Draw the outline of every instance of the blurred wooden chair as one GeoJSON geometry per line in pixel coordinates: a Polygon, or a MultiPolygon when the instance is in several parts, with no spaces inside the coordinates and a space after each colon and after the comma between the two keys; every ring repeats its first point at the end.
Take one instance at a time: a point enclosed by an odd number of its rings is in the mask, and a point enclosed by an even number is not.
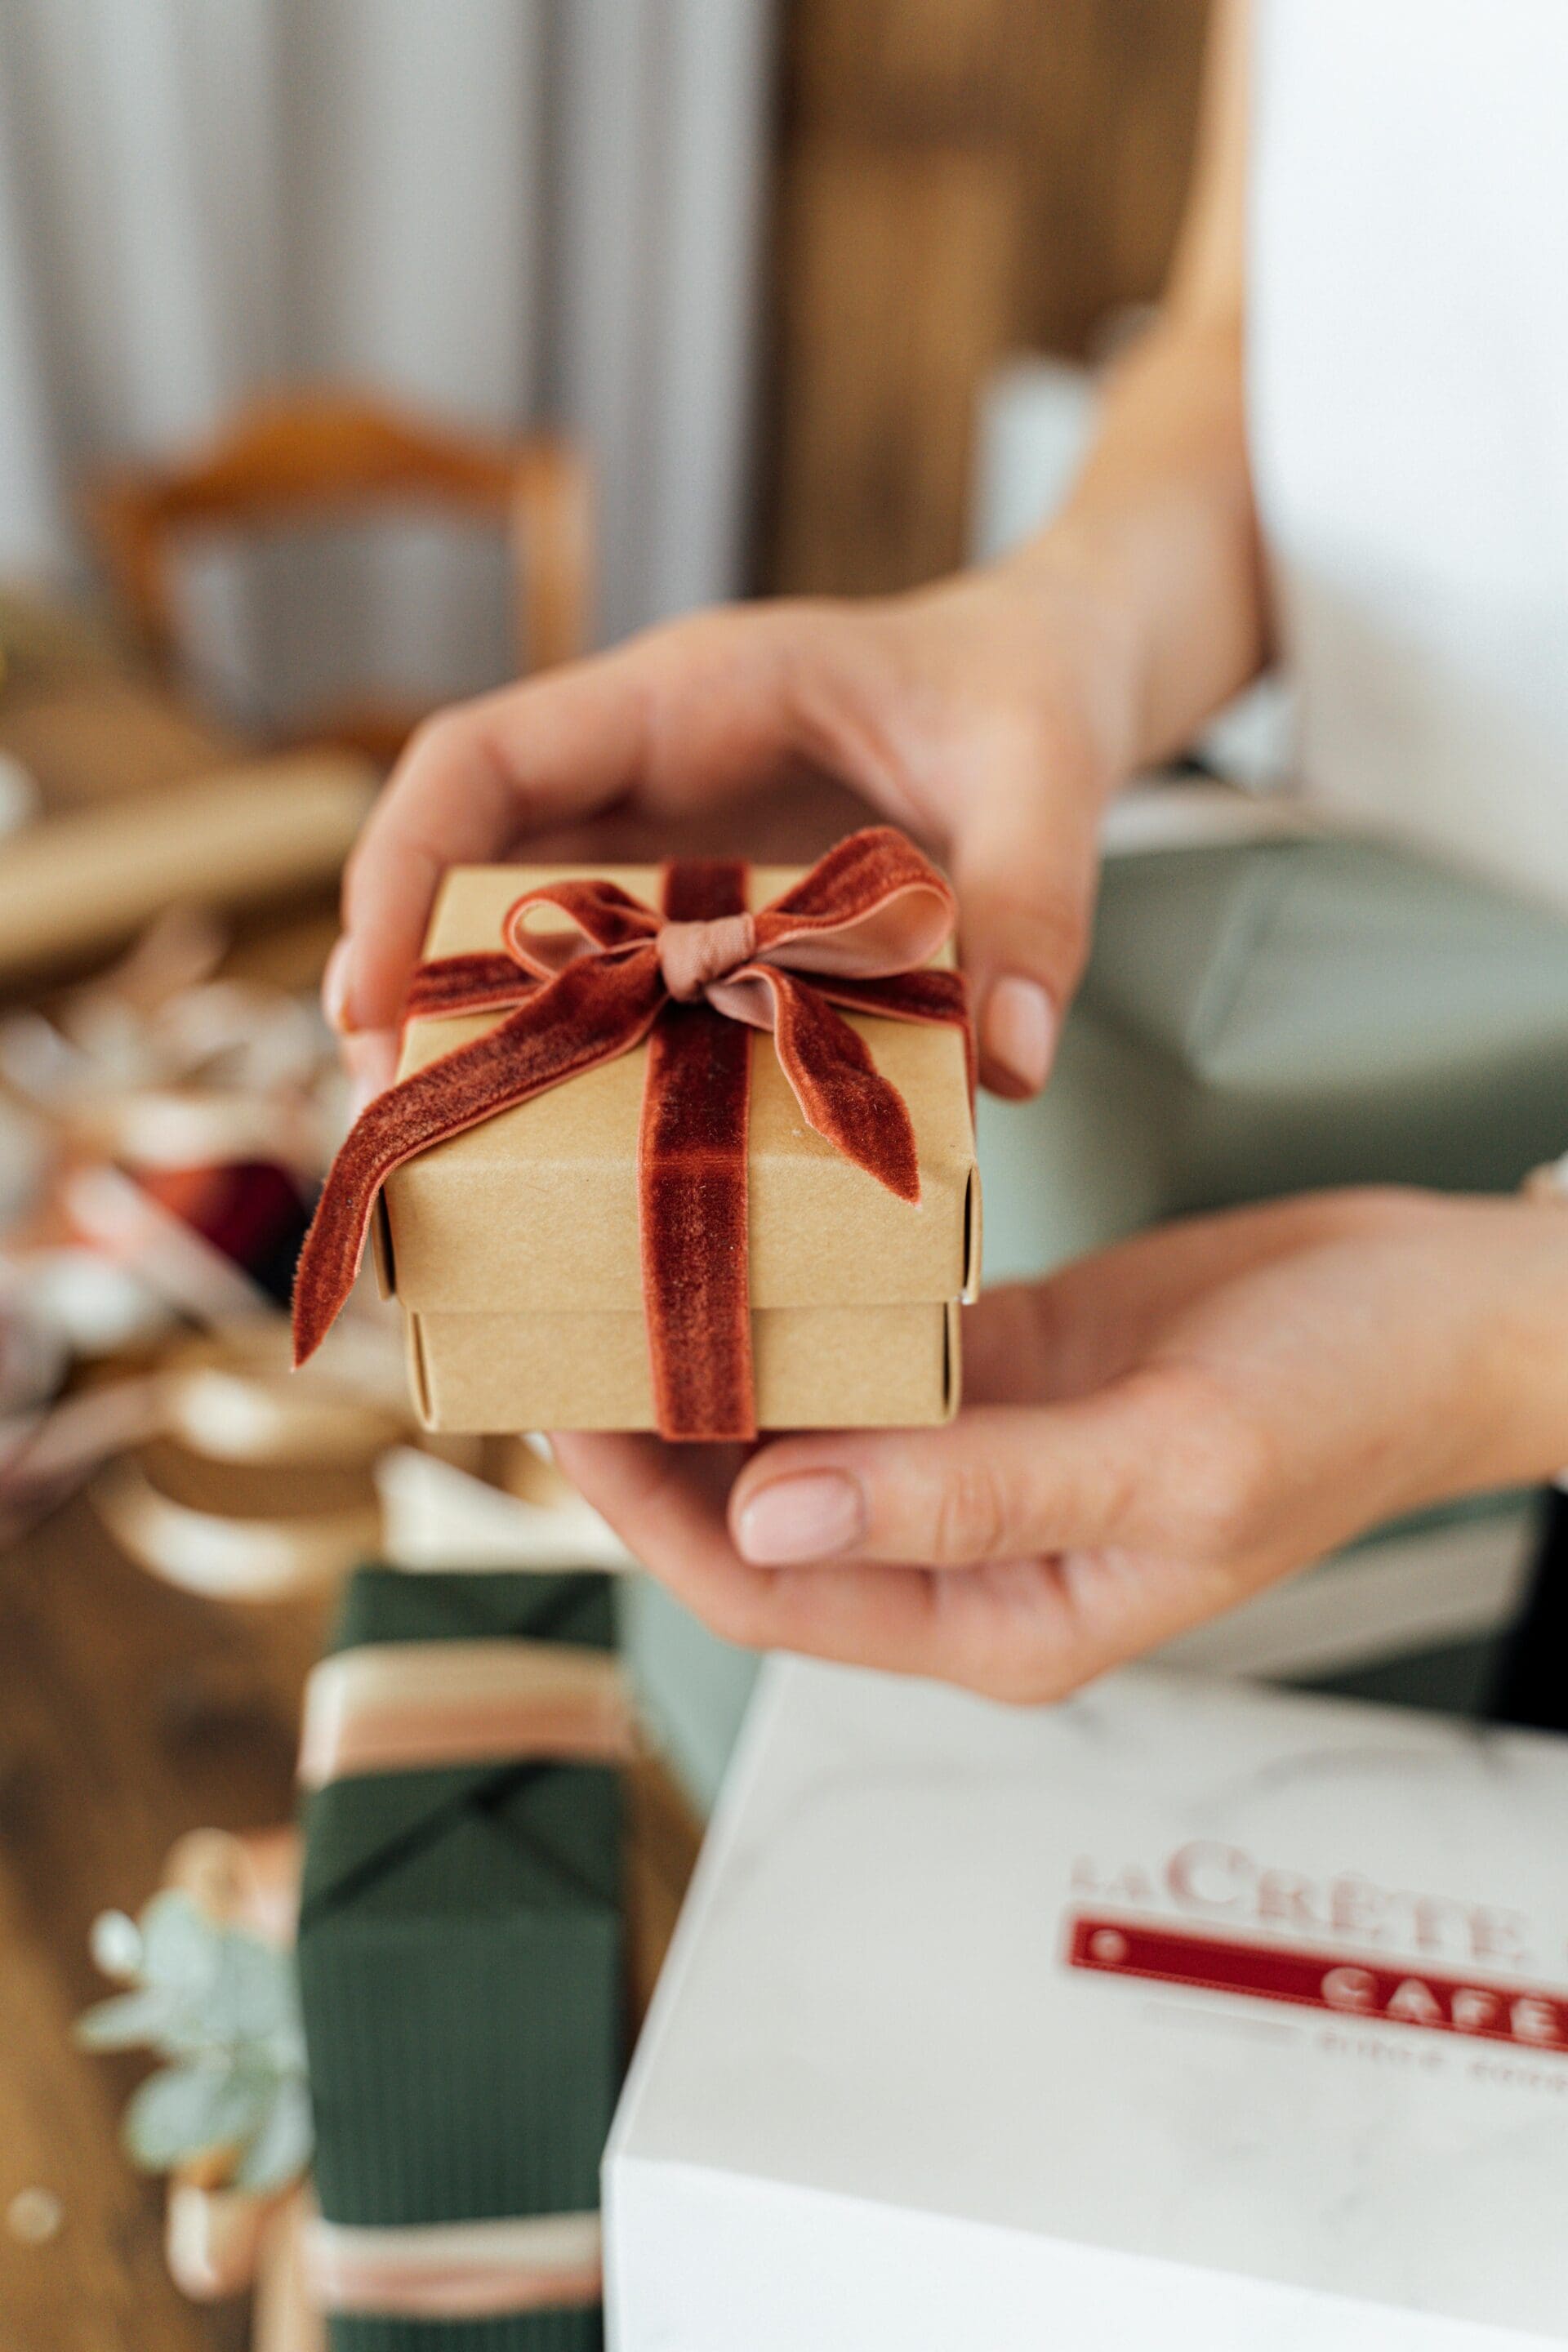
{"type": "MultiPolygon", "coordinates": [[[[515,635],[520,672],[541,668],[580,654],[587,644],[591,570],[590,493],[585,462],[567,443],[542,436],[510,446],[459,434],[353,392],[304,390],[249,404],[211,443],[183,463],[110,470],[89,484],[83,502],[86,520],[122,619],[161,673],[172,682],[178,674],[180,647],[175,563],[181,547],[195,541],[435,509],[470,521],[498,524],[509,533],[512,551],[515,635]]],[[[375,701],[323,711],[311,724],[289,728],[290,739],[344,743],[384,761],[393,760],[425,711],[375,701]]]]}

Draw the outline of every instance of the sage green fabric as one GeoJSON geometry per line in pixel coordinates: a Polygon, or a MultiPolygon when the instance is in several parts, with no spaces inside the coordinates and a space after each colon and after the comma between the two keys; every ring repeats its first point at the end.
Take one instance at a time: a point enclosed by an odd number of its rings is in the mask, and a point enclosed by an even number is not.
{"type": "Polygon", "coordinates": [[[1490,884],[1388,843],[1335,836],[1159,850],[1112,858],[1105,866],[1092,957],[1046,1095],[1027,1105],[980,1101],[987,1281],[1027,1277],[1172,1215],[1342,1182],[1400,1181],[1453,1189],[1512,1190],[1529,1168],[1568,1146],[1568,922],[1490,884]]]}
{"type": "MultiPolygon", "coordinates": [[[[623,2038],[618,1794],[615,1773],[601,1768],[516,1763],[354,1777],[331,1785],[309,1800],[299,1959],[317,2135],[315,2189],[327,2219],[354,2224],[416,2224],[595,2208],[600,2158],[619,2083],[623,2038]]],[[[613,1645],[609,1580],[592,1576],[413,1574],[369,1568],[351,1580],[333,1645],[494,1635],[613,1645]]],[[[595,2352],[603,2338],[599,2314],[575,2312],[457,2323],[339,2317],[331,2326],[333,2352],[595,2352]]]]}
{"type": "Polygon", "coordinates": [[[1083,1008],[1140,1050],[1164,1130],[1161,1195],[1171,1211],[1214,1206],[1293,1190],[1374,1179],[1484,1191],[1513,1189],[1528,1168],[1568,1145],[1568,922],[1496,887],[1389,844],[1332,837],[1165,851],[1120,858],[1107,866],[1083,1008]]]}
{"type": "MultiPolygon", "coordinates": [[[[1023,1106],[981,1098],[979,1122],[987,1282],[1029,1277],[1174,1215],[1346,1181],[1403,1181],[1450,1189],[1513,1190],[1528,1168],[1568,1148],[1568,924],[1500,888],[1389,844],[1335,837],[1151,851],[1110,860],[1105,868],[1092,958],[1046,1095],[1023,1106]]],[[[1501,1638],[1472,1636],[1309,1680],[1310,1686],[1458,1714],[1485,1713],[1498,1670],[1501,1638]]],[[[1515,1507],[1522,1543],[1528,1509],[1515,1507]]]]}

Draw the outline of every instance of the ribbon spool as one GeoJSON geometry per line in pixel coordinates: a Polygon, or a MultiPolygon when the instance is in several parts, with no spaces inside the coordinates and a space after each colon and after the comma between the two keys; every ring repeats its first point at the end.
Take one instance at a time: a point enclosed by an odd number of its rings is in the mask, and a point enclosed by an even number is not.
{"type": "Polygon", "coordinates": [[[295,1492],[303,1484],[344,1491],[329,1507],[294,1514],[237,1515],[195,1505],[159,1487],[142,1448],[113,1464],[94,1483],[93,1498],[101,1518],[121,1547],[150,1571],[186,1590],[230,1600],[266,1600],[321,1588],[376,1550],[382,1535],[382,1511],[373,1472],[380,1457],[412,1433],[396,1356],[385,1334],[348,1328],[316,1378],[300,1384],[287,1372],[287,1331],[274,1315],[232,1324],[173,1347],[152,1383],[154,1419],[146,1435],[233,1473],[237,1492],[258,1487],[258,1471],[287,1468],[295,1492]]]}
{"type": "MultiPolygon", "coordinates": [[[[136,1384],[109,1424],[104,1454],[133,1446],[96,1478],[92,1499],[114,1540],[152,1574],[205,1597],[258,1601],[322,1589],[370,1557],[417,1568],[624,1569],[631,1564],[624,1549],[552,1465],[519,1439],[502,1448],[500,1487],[478,1476],[487,1453],[480,1441],[433,1441],[418,1429],[407,1402],[400,1354],[389,1333],[371,1323],[341,1326],[321,1360],[301,1376],[289,1370],[289,1335],[281,1317],[232,1324],[174,1347],[160,1373],[136,1384]],[[348,1501],[307,1513],[242,1515],[200,1507],[160,1487],[143,1449],[158,1438],[205,1462],[233,1466],[237,1480],[268,1467],[293,1471],[293,1486],[321,1473],[351,1489],[348,1501]]],[[[106,1403],[121,1391],[98,1391],[106,1403]]]]}

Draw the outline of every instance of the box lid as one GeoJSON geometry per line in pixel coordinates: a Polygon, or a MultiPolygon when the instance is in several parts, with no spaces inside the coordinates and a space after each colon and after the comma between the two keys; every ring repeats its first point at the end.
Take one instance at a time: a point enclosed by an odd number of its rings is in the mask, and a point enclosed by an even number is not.
{"type": "Polygon", "coordinates": [[[686,2347],[1029,2346],[1059,2343],[1454,2347],[1565,2341],[1561,2217],[1568,2193],[1568,1750],[1559,1740],[1156,1671],[1125,1673],[1055,1709],[1009,1710],[929,1685],[784,1661],[769,1666],[623,2102],[609,2151],[610,2269],[626,2352],[658,2343],[675,2311],[686,2347]],[[723,2311],[709,2296],[713,2245],[724,2246],[723,2311]],[[972,2319],[962,2337],[929,2317],[963,2304],[972,2319]]]}
{"type": "MultiPolygon", "coordinates": [[[[381,1239],[398,1296],[408,1307],[483,1312],[525,1302],[533,1312],[629,1310],[642,1300],[637,1198],[637,1150],[647,1051],[642,1047],[433,1148],[395,1172],[386,1186],[381,1239]]],[[[969,1295],[977,1280],[979,1199],[963,1042],[953,1028],[851,1016],[884,1076],[902,1092],[915,1128],[922,1184],[918,1206],[900,1202],[805,1126],[766,1035],[753,1038],[749,1136],[750,1287],[753,1307],[915,1303],[969,1295]]],[[[523,891],[568,868],[455,867],[447,876],[426,944],[429,958],[497,946],[505,912],[523,891]]],[[[398,1073],[405,1076],[494,1025],[484,1017],[410,1023],[398,1073]]],[[[571,873],[602,875],[657,906],[660,876],[656,866],[573,866],[571,873]]],[[[786,889],[801,869],[753,867],[749,899],[757,908],[786,889]]]]}

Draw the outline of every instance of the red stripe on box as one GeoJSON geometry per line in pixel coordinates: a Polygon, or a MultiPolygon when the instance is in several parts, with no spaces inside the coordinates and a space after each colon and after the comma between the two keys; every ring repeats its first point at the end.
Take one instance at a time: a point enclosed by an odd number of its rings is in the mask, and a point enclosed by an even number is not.
{"type": "Polygon", "coordinates": [[[1449,2032],[1568,2055],[1568,1995],[1543,1988],[1490,1983],[1434,1973],[1417,1967],[1389,1968],[1370,1963],[1361,1957],[1237,1941],[1152,1927],[1111,1917],[1084,1916],[1069,1921],[1068,1965],[1089,1971],[1301,2006],[1345,2017],[1449,2032]]]}

